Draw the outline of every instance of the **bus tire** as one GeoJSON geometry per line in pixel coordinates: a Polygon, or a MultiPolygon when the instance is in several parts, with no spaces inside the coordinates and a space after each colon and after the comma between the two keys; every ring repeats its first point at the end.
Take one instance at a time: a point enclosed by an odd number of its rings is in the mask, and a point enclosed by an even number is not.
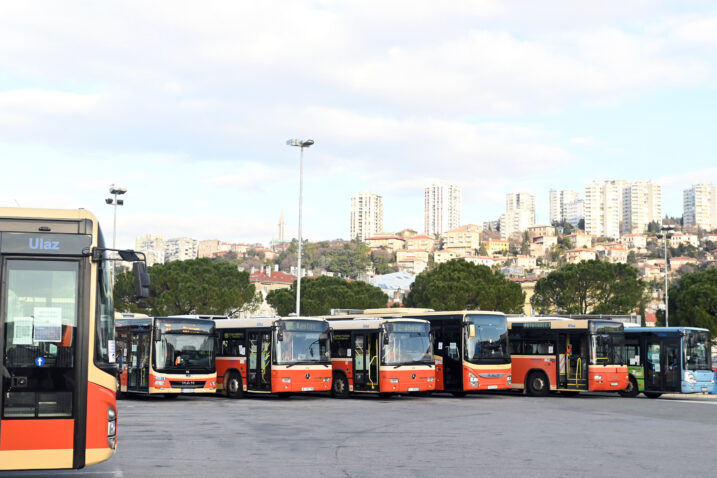
{"type": "Polygon", "coordinates": [[[646,397],[653,399],[659,398],[662,394],[663,393],[653,392],[643,392],[646,397]]]}
{"type": "Polygon", "coordinates": [[[338,398],[343,399],[349,397],[349,392],[348,381],[345,375],[341,373],[335,373],[333,376],[331,393],[334,398],[338,398]]]}
{"type": "Polygon", "coordinates": [[[379,395],[380,398],[385,399],[389,399],[393,397],[393,393],[385,392],[380,392],[379,395]]]}
{"type": "Polygon", "coordinates": [[[175,399],[179,397],[179,394],[173,393],[169,394],[164,394],[164,398],[167,399],[175,399]]]}
{"type": "Polygon", "coordinates": [[[527,388],[530,395],[541,397],[547,396],[550,388],[548,379],[544,372],[540,371],[533,371],[528,377],[527,384],[527,388]]]}
{"type": "Polygon", "coordinates": [[[634,398],[640,393],[637,381],[633,376],[629,376],[628,385],[626,389],[618,392],[621,397],[628,398],[634,398]]]}
{"type": "Polygon", "coordinates": [[[462,391],[454,391],[456,392],[451,392],[451,393],[454,397],[461,398],[466,396],[466,392],[462,391]]]}
{"type": "Polygon", "coordinates": [[[237,372],[234,371],[227,374],[224,379],[224,390],[227,397],[234,399],[243,398],[243,385],[241,375],[237,372]]]}

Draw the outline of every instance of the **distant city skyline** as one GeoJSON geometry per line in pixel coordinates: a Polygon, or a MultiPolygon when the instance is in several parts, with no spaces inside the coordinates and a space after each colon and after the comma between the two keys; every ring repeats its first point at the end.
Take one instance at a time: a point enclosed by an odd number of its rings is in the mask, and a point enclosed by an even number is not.
{"type": "Polygon", "coordinates": [[[661,186],[662,215],[682,216],[685,191],[700,183],[717,184],[714,106],[717,102],[716,5],[706,2],[581,3],[552,0],[536,3],[497,0],[419,4],[363,2],[318,3],[299,0],[278,8],[272,3],[221,2],[211,7],[198,3],[178,8],[171,2],[160,0],[151,4],[45,4],[40,12],[29,2],[15,2],[0,15],[0,43],[13,47],[0,49],[0,153],[5,167],[0,178],[0,206],[87,208],[97,215],[107,238],[113,237],[113,208],[105,203],[110,183],[127,188],[123,206],[117,207],[117,246],[132,247],[136,237],[147,234],[269,244],[277,235],[277,218],[284,211],[286,240],[297,237],[300,151],[285,144],[289,138],[313,139],[316,143],[304,152],[303,236],[310,240],[348,239],[347,207],[353,194],[370,189],[383,198],[384,230],[424,229],[424,187],[437,177],[462,189],[461,224],[496,221],[505,211],[505,194],[522,190],[535,196],[536,224],[549,223],[549,190],[583,191],[596,180],[650,181],[661,186]],[[132,35],[116,26],[133,24],[132,35]]]}

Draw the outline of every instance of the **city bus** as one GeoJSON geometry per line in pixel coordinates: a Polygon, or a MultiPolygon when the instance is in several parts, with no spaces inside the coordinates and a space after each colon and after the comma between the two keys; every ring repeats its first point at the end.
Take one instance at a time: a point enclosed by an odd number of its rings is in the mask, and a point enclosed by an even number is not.
{"type": "Polygon", "coordinates": [[[115,451],[117,410],[115,400],[116,378],[114,323],[111,276],[111,251],[118,252],[123,260],[134,262],[137,295],[144,296],[148,293],[149,281],[141,253],[106,248],[97,219],[86,210],[0,208],[0,271],[2,278],[0,296],[0,428],[0,470],[61,469],[77,469],[109,459],[115,451]]]}
{"type": "Polygon", "coordinates": [[[274,394],[284,397],[303,392],[330,392],[332,378],[329,346],[328,323],[325,319],[309,317],[285,318],[273,317],[269,318],[226,319],[216,319],[218,389],[231,398],[241,398],[245,393],[274,394]]]}
{"type": "Polygon", "coordinates": [[[120,375],[120,397],[125,393],[147,395],[161,394],[168,398],[175,398],[180,394],[215,393],[217,377],[215,365],[214,321],[197,318],[163,317],[144,317],[124,317],[116,320],[117,352],[121,366],[120,375]]]}
{"type": "Polygon", "coordinates": [[[435,370],[430,332],[430,323],[424,320],[397,318],[347,318],[333,317],[329,322],[331,330],[331,361],[333,369],[332,395],[337,398],[347,398],[351,392],[380,394],[386,396],[399,393],[422,392],[432,392],[435,387],[435,370]]]}
{"type": "Polygon", "coordinates": [[[624,391],[628,386],[628,374],[625,353],[625,341],[624,326],[622,322],[607,320],[584,319],[580,320],[543,318],[530,320],[529,318],[510,318],[508,325],[508,335],[513,377],[511,387],[534,396],[545,396],[551,391],[558,391],[567,394],[590,391],[624,391]]]}
{"type": "Polygon", "coordinates": [[[635,397],[641,392],[649,398],[657,398],[664,393],[713,393],[715,377],[710,365],[711,337],[708,329],[689,327],[640,327],[625,329],[626,354],[628,359],[629,385],[620,395],[627,397],[635,397]]]}
{"type": "Polygon", "coordinates": [[[399,316],[426,320],[430,322],[433,339],[436,378],[435,391],[449,392],[458,397],[463,396],[468,392],[491,390],[507,390],[511,388],[512,377],[510,356],[508,352],[508,328],[506,315],[500,312],[471,311],[423,312],[413,313],[406,309],[399,316]]]}

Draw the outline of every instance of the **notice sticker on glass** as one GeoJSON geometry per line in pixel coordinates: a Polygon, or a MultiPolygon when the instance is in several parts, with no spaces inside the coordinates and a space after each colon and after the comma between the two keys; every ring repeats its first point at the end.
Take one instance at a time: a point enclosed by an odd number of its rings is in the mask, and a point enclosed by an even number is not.
{"type": "Polygon", "coordinates": [[[13,338],[12,343],[15,345],[32,345],[33,331],[33,317],[15,317],[13,323],[13,338]]]}
{"type": "Polygon", "coordinates": [[[239,348],[239,354],[243,356],[246,355],[246,347],[240,345],[239,348]]]}
{"type": "Polygon", "coordinates": [[[347,357],[351,357],[351,353],[352,353],[350,348],[348,348],[347,351],[347,357]]]}
{"type": "Polygon", "coordinates": [[[33,339],[37,342],[60,342],[62,337],[62,309],[58,307],[34,307],[34,330],[33,339]]]}
{"type": "Polygon", "coordinates": [[[443,342],[438,342],[438,350],[442,350],[443,348],[443,342]]]}
{"type": "Polygon", "coordinates": [[[553,350],[553,346],[549,346],[548,348],[548,352],[549,354],[553,354],[554,353],[553,350]]]}
{"type": "Polygon", "coordinates": [[[116,361],[116,352],[115,341],[113,340],[108,340],[108,355],[109,363],[115,363],[116,361]]]}

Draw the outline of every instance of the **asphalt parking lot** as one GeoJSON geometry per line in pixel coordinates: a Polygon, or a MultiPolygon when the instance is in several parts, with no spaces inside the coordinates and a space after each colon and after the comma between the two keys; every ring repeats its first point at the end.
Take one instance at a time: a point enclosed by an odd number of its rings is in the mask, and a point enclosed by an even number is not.
{"type": "MultiPolygon", "coordinates": [[[[339,400],[321,396],[296,396],[286,399],[269,396],[233,400],[211,396],[182,396],[172,401],[160,398],[135,398],[119,401],[119,450],[109,462],[62,475],[90,477],[191,476],[218,477],[258,476],[281,477],[313,477],[557,476],[672,476],[692,474],[713,475],[717,461],[714,439],[717,428],[717,399],[703,396],[627,399],[609,395],[589,394],[572,397],[558,395],[536,398],[513,394],[491,394],[455,398],[450,396],[377,398],[363,397],[339,400]]],[[[47,476],[41,473],[24,473],[18,476],[47,476]]]]}

